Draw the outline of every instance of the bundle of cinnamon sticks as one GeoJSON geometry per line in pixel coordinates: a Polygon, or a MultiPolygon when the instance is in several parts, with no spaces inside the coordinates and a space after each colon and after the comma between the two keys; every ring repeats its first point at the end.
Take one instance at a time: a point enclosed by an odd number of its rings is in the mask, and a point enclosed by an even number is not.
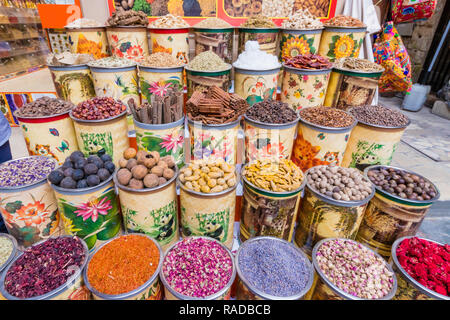
{"type": "Polygon", "coordinates": [[[146,102],[140,106],[136,106],[134,99],[129,99],[128,103],[134,118],[141,123],[152,124],[164,124],[177,121],[183,117],[183,92],[171,89],[163,96],[152,94],[150,103],[146,102]]]}
{"type": "Polygon", "coordinates": [[[249,106],[247,102],[239,96],[235,94],[229,94],[217,86],[211,86],[206,93],[199,91],[195,91],[187,102],[186,107],[187,114],[190,119],[196,121],[201,121],[205,124],[219,124],[228,123],[236,120],[240,116],[245,113],[246,110],[249,106]]]}

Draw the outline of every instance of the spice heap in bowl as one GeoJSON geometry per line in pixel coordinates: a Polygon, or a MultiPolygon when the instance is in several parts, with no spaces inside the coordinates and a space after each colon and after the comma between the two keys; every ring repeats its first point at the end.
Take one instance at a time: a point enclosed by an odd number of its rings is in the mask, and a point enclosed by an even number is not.
{"type": "Polygon", "coordinates": [[[430,241],[416,237],[409,237],[403,239],[398,245],[396,251],[396,257],[401,267],[416,281],[427,288],[441,295],[450,297],[450,290],[448,280],[450,276],[450,245],[447,244],[443,245],[430,241]]]}
{"type": "Polygon", "coordinates": [[[355,120],[352,116],[345,112],[341,110],[335,108],[325,107],[314,107],[300,110],[299,114],[301,119],[301,120],[317,125],[325,127],[334,128],[341,128],[348,127],[354,124],[355,120]]]}
{"type": "Polygon", "coordinates": [[[330,27],[366,27],[366,26],[363,22],[356,18],[354,18],[350,16],[340,15],[336,15],[336,16],[324,22],[324,25],[330,27]]]}
{"type": "Polygon", "coordinates": [[[123,152],[123,158],[119,160],[120,168],[117,173],[117,181],[123,186],[133,189],[140,189],[153,188],[164,185],[174,177],[176,173],[176,164],[173,157],[169,155],[161,158],[157,151],[148,152],[143,150],[137,151],[133,148],[129,148],[123,152]]]}
{"type": "Polygon", "coordinates": [[[231,68],[231,65],[224,62],[225,61],[212,51],[204,51],[196,56],[188,63],[187,67],[194,71],[223,71],[231,68]]]}
{"type": "Polygon", "coordinates": [[[234,187],[237,183],[237,180],[235,172],[235,166],[229,164],[221,159],[216,160],[194,160],[185,167],[180,170],[179,181],[183,187],[197,192],[208,193],[212,193],[221,192],[234,187]]]}
{"type": "Polygon", "coordinates": [[[266,16],[261,15],[257,15],[255,16],[249,17],[245,22],[240,25],[241,28],[277,28],[276,24],[269,18],[266,16]]]}
{"type": "Polygon", "coordinates": [[[110,155],[103,153],[95,155],[90,155],[87,159],[81,151],[75,151],[66,159],[63,165],[49,174],[48,179],[53,185],[66,189],[82,189],[99,185],[101,183],[108,180],[115,171],[115,166],[110,155]]]}
{"type": "Polygon", "coordinates": [[[146,67],[157,68],[166,68],[179,67],[184,65],[184,63],[170,54],[166,52],[158,52],[151,54],[142,58],[142,59],[138,61],[140,66],[146,67]]]}
{"type": "Polygon", "coordinates": [[[101,27],[105,26],[101,23],[93,19],[85,18],[79,18],[66,25],[65,28],[76,29],[84,28],[97,27],[101,27]]]}
{"type": "Polygon", "coordinates": [[[111,27],[122,26],[148,26],[148,18],[146,13],[141,11],[130,10],[124,11],[126,10],[115,10],[112,14],[106,21],[106,25],[111,27]]]}
{"type": "Polygon", "coordinates": [[[298,55],[294,57],[285,60],[284,65],[288,67],[293,67],[293,68],[313,70],[328,69],[332,67],[332,63],[326,58],[316,54],[309,53],[302,55],[298,55]]]}
{"type": "Polygon", "coordinates": [[[373,106],[368,106],[354,107],[348,111],[360,122],[366,124],[379,126],[390,127],[400,127],[407,126],[410,122],[409,118],[405,115],[399,111],[382,106],[378,105],[373,106]]]}
{"type": "Polygon", "coordinates": [[[0,233],[0,270],[1,272],[3,268],[5,263],[9,260],[14,249],[14,245],[12,241],[8,236],[4,236],[4,235],[0,233]]]}
{"type": "Polygon", "coordinates": [[[46,58],[46,61],[49,66],[60,66],[77,65],[86,64],[91,61],[95,60],[94,57],[90,54],[73,53],[66,51],[65,52],[59,53],[49,53],[46,58]]]}
{"type": "Polygon", "coordinates": [[[270,124],[283,124],[287,123],[292,122],[298,119],[296,112],[291,108],[287,104],[280,101],[269,100],[265,100],[255,104],[247,110],[245,114],[249,119],[260,122],[270,124]]]}
{"type": "Polygon", "coordinates": [[[77,237],[64,236],[64,237],[51,238],[27,249],[11,264],[2,277],[4,283],[1,289],[7,294],[19,299],[34,298],[47,294],[53,291],[55,294],[66,289],[64,287],[70,279],[78,273],[80,274],[87,260],[87,248],[83,241],[77,237]]]}
{"type": "Polygon", "coordinates": [[[150,28],[166,29],[179,28],[188,28],[189,24],[181,17],[176,15],[171,14],[167,14],[167,15],[161,17],[151,22],[149,25],[150,28]]]}
{"type": "Polygon", "coordinates": [[[39,182],[46,178],[56,166],[56,163],[53,159],[41,156],[33,156],[9,161],[0,165],[0,188],[10,188],[26,186],[39,182]]]}
{"type": "Polygon", "coordinates": [[[161,296],[157,277],[160,269],[162,257],[161,251],[156,242],[147,236],[138,234],[130,234],[115,238],[105,244],[93,253],[87,265],[84,275],[85,282],[96,298],[111,299],[123,299],[128,298],[152,300],[158,300],[161,296]],[[150,291],[148,287],[152,286],[150,291]]]}
{"type": "Polygon", "coordinates": [[[77,105],[76,107],[72,109],[72,116],[78,119],[85,120],[104,120],[120,115],[126,111],[126,107],[120,100],[116,100],[112,98],[108,97],[96,97],[85,101],[77,105]]]}
{"type": "Polygon", "coordinates": [[[354,71],[373,72],[381,72],[385,69],[382,66],[376,63],[370,61],[366,59],[362,59],[353,57],[345,57],[339,59],[334,62],[334,67],[337,68],[341,69],[354,71]]]}
{"type": "Polygon", "coordinates": [[[249,70],[255,70],[259,71],[264,70],[269,70],[282,67],[277,57],[264,51],[260,49],[260,44],[256,41],[247,41],[245,44],[245,50],[239,54],[238,58],[233,64],[234,67],[237,68],[249,70]]]}
{"type": "Polygon", "coordinates": [[[202,20],[201,22],[200,22],[194,25],[195,28],[214,29],[232,28],[234,27],[227,22],[219,18],[213,17],[202,20]]]}
{"type": "Polygon", "coordinates": [[[281,25],[283,29],[302,30],[306,30],[319,29],[323,28],[322,22],[310,13],[308,9],[300,9],[283,21],[282,25],[281,25]]]}
{"type": "Polygon", "coordinates": [[[247,181],[259,188],[275,192],[287,192],[296,190],[301,187],[304,177],[302,172],[291,160],[285,159],[281,159],[278,161],[266,160],[262,161],[258,160],[250,163],[243,168],[242,175],[247,181]]]}
{"type": "Polygon", "coordinates": [[[173,245],[168,251],[165,256],[161,272],[161,278],[166,290],[166,299],[167,297],[167,291],[179,299],[201,298],[204,299],[229,299],[229,290],[234,279],[235,273],[233,259],[231,253],[221,244],[211,238],[201,237],[190,237],[182,240],[173,245]]]}
{"type": "MultiPolygon", "coordinates": [[[[396,286],[396,279],[392,270],[383,258],[371,250],[355,241],[346,239],[327,239],[318,243],[315,247],[313,253],[313,263],[322,280],[326,282],[335,291],[339,292],[339,296],[348,299],[390,299],[395,294],[396,286]]],[[[313,299],[321,294],[319,284],[314,294],[313,299]]]]}
{"type": "Polygon", "coordinates": [[[15,112],[15,116],[33,118],[57,115],[65,113],[71,110],[75,106],[71,102],[60,99],[44,96],[26,104],[15,112]]]}
{"type": "Polygon", "coordinates": [[[259,237],[248,241],[243,244],[238,251],[236,258],[237,271],[240,279],[246,285],[237,288],[237,300],[255,299],[254,295],[267,299],[299,299],[304,296],[311,286],[313,281],[313,271],[312,266],[308,259],[300,250],[290,243],[270,237],[259,237]]]}
{"type": "Polygon", "coordinates": [[[186,103],[186,113],[189,118],[194,121],[201,121],[205,124],[220,124],[229,123],[235,121],[245,112],[248,107],[248,103],[238,95],[228,93],[216,86],[210,87],[206,93],[199,91],[194,91],[190,99],[186,103]]]}
{"type": "Polygon", "coordinates": [[[112,56],[111,57],[107,57],[89,62],[88,65],[91,67],[112,68],[119,68],[132,66],[137,65],[135,61],[129,59],[112,56]]]}

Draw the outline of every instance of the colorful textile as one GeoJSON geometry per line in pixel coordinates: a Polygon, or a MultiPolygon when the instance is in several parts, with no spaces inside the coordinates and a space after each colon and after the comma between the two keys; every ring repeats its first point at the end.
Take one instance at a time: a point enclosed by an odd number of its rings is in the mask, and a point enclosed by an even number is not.
{"type": "Polygon", "coordinates": [[[392,18],[395,23],[411,22],[413,21],[427,19],[431,17],[435,11],[437,0],[392,0],[392,18]]]}
{"type": "Polygon", "coordinates": [[[395,92],[400,91],[405,92],[409,92],[412,86],[411,73],[411,62],[406,49],[399,34],[391,21],[385,23],[382,31],[376,38],[373,47],[374,61],[384,67],[385,69],[379,81],[379,88],[380,92],[395,92]]]}

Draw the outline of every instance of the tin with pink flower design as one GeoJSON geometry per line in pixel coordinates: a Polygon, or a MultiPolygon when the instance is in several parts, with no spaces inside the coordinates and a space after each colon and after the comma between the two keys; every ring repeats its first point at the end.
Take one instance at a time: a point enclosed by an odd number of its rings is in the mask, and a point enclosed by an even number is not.
{"type": "Polygon", "coordinates": [[[113,175],[110,178],[96,186],[78,189],[67,189],[51,184],[57,201],[65,234],[77,236],[84,240],[91,251],[106,241],[120,234],[121,228],[121,218],[119,214],[119,207],[113,181],[113,175]]]}
{"type": "Polygon", "coordinates": [[[126,26],[120,26],[116,27],[107,27],[107,36],[110,49],[112,56],[129,59],[137,61],[141,59],[149,54],[149,48],[148,44],[147,31],[146,27],[126,26]]]}
{"type": "Polygon", "coordinates": [[[329,78],[330,78],[331,68],[327,69],[320,69],[314,70],[293,68],[285,65],[283,65],[284,69],[281,88],[281,101],[289,104],[294,110],[298,111],[303,108],[311,107],[322,106],[325,99],[329,78]]]}
{"type": "Polygon", "coordinates": [[[147,67],[139,65],[139,82],[142,100],[143,104],[146,101],[150,102],[150,99],[153,94],[164,96],[168,90],[172,88],[176,90],[183,90],[183,66],[179,67],[171,67],[163,68],[151,67],[147,67]]]}
{"type": "Polygon", "coordinates": [[[161,157],[169,155],[173,156],[178,167],[181,168],[184,164],[185,157],[184,146],[184,128],[185,118],[183,117],[175,122],[164,124],[149,124],[140,122],[135,119],[134,124],[136,132],[136,139],[138,150],[155,151],[159,152],[161,157]]]}

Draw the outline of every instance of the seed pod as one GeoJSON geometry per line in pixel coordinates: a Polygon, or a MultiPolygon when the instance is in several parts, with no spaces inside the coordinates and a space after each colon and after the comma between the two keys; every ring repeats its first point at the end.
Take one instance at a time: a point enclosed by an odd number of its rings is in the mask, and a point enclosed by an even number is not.
{"type": "Polygon", "coordinates": [[[224,190],[223,186],[219,185],[214,186],[216,187],[211,188],[211,193],[213,193],[220,192],[224,190]]]}

